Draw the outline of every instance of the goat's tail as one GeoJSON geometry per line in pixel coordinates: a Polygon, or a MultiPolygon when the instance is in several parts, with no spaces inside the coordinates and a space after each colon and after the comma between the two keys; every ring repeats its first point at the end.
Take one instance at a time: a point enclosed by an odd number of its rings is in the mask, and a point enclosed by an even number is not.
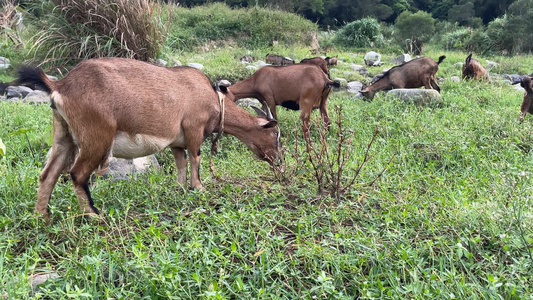
{"type": "Polygon", "coordinates": [[[23,66],[18,69],[18,79],[15,81],[17,85],[30,84],[35,85],[36,89],[40,89],[50,94],[54,90],[55,86],[55,82],[48,77],[41,68],[35,67],[23,66]]]}
{"type": "Polygon", "coordinates": [[[338,88],[340,87],[340,83],[335,81],[328,81],[325,85],[325,89],[329,87],[334,87],[338,88]]]}
{"type": "Polygon", "coordinates": [[[446,57],[447,56],[443,55],[441,56],[440,56],[438,61],[437,64],[440,64],[446,57]]]}

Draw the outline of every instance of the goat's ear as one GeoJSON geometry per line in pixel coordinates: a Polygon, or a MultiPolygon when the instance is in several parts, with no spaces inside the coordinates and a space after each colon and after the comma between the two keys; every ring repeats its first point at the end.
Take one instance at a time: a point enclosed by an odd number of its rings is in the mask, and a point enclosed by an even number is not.
{"type": "Polygon", "coordinates": [[[277,126],[278,124],[277,120],[272,119],[272,120],[261,119],[261,121],[260,126],[264,128],[271,128],[277,126]]]}
{"type": "Polygon", "coordinates": [[[472,57],[472,53],[470,53],[467,57],[465,61],[465,62],[467,65],[470,61],[472,57]]]}

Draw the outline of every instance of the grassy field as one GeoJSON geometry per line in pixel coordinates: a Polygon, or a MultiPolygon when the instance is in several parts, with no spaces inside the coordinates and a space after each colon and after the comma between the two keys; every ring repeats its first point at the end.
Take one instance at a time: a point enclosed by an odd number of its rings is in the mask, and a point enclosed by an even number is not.
{"type": "MultiPolygon", "coordinates": [[[[100,299],[375,299],[531,299],[533,292],[532,142],[533,118],[529,115],[523,123],[517,122],[523,93],[504,83],[456,82],[445,80],[442,86],[442,101],[426,106],[404,103],[380,93],[372,102],[365,102],[343,92],[330,95],[329,109],[334,121],[342,116],[342,134],[353,134],[353,142],[342,149],[354,150],[340,182],[346,186],[356,172],[375,131],[379,131],[369,151],[370,158],[349,190],[338,199],[328,192],[318,193],[311,165],[296,162],[294,152],[305,161],[298,112],[278,110],[286,154],[286,176],[282,180],[264,163],[255,160],[245,146],[233,137],[224,137],[214,161],[219,179],[209,173],[207,154],[202,161],[201,173],[206,191],[182,190],[175,182],[176,174],[170,152],[158,154],[162,168],[128,181],[116,182],[97,179],[92,186],[95,205],[103,211],[102,218],[93,221],[82,218],[69,179],[60,180],[52,194],[50,227],[33,214],[38,177],[49,146],[45,141],[52,125],[49,106],[0,102],[0,137],[7,146],[7,156],[0,160],[0,289],[9,300],[26,298],[67,299],[87,298],[100,299]],[[61,277],[41,285],[37,293],[33,295],[27,278],[47,272],[57,272],[61,277]],[[386,172],[371,186],[367,185],[385,168],[386,172]],[[296,150],[296,134],[300,144],[296,150]]],[[[205,65],[210,78],[246,76],[237,59],[245,49],[233,48],[201,54],[181,53],[174,57],[185,62],[190,58],[205,65]]],[[[492,57],[488,59],[500,62],[497,73],[531,73],[532,56],[510,58],[492,57]]],[[[431,50],[426,56],[448,55],[437,76],[447,78],[459,74],[461,68],[453,65],[464,60],[465,53],[443,53],[431,50]]],[[[362,64],[362,53],[339,52],[345,62],[332,71],[332,77],[362,79],[359,74],[348,74],[350,63],[362,64]]],[[[308,56],[306,48],[280,49],[255,50],[252,54],[258,58],[273,50],[298,58],[308,56]]],[[[328,145],[335,148],[339,128],[334,126],[326,136],[328,145]]],[[[385,54],[383,60],[387,63],[395,54],[385,54]]],[[[316,126],[312,132],[316,140],[320,135],[316,126]]],[[[375,74],[382,71],[378,68],[369,70],[375,74]]],[[[203,153],[209,153],[207,142],[203,153]]]]}

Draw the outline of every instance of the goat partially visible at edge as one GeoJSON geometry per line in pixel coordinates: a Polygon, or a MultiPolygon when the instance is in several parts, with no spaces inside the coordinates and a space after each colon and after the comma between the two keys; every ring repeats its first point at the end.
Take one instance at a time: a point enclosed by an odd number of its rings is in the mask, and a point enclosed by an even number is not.
{"type": "Polygon", "coordinates": [[[465,62],[462,67],[462,78],[465,79],[474,79],[478,80],[481,79],[485,79],[490,82],[490,77],[488,72],[481,64],[477,59],[473,58],[472,57],[472,53],[470,53],[465,60],[465,62]]]}
{"type": "Polygon", "coordinates": [[[521,111],[519,120],[522,121],[524,120],[527,113],[533,114],[533,108],[532,104],[533,98],[533,85],[532,78],[528,76],[526,76],[519,81],[514,82],[513,84],[517,84],[520,83],[520,84],[525,90],[523,98],[523,100],[520,111],[521,111]]]}
{"type": "Polygon", "coordinates": [[[199,70],[188,67],[165,68],[134,60],[115,58],[103,58],[84,61],[71,70],[64,78],[58,81],[51,81],[40,68],[22,67],[19,71],[19,83],[27,82],[41,85],[50,94],[53,117],[53,145],[47,162],[39,177],[38,199],[35,208],[36,212],[43,214],[49,223],[48,206],[52,191],[61,173],[69,171],[81,210],[91,214],[99,214],[93,204],[88,184],[91,174],[98,168],[105,168],[109,157],[132,158],[153,154],[167,147],[171,148],[177,168],[179,183],[185,185],[187,178],[187,150],[191,167],[190,182],[191,188],[202,189],[199,173],[200,157],[200,146],[206,137],[224,128],[224,132],[233,135],[243,142],[261,159],[272,163],[279,155],[279,128],[276,120],[269,114],[253,116],[230,101],[222,101],[224,94],[214,90],[208,78],[199,70]],[[220,113],[224,102],[225,117],[220,113]]]}
{"type": "Polygon", "coordinates": [[[427,89],[433,89],[440,92],[440,88],[436,81],[436,74],[439,64],[446,58],[443,54],[438,61],[433,60],[432,58],[426,57],[415,59],[398,66],[396,66],[383,73],[379,79],[364,88],[360,93],[365,97],[372,100],[376,92],[383,90],[388,90],[400,88],[418,88],[423,86],[427,89]]]}

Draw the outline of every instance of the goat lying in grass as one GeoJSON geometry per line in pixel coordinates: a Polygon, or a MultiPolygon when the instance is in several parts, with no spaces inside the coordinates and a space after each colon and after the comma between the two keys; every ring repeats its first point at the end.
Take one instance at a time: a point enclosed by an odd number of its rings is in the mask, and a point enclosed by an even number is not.
{"type": "Polygon", "coordinates": [[[477,79],[475,80],[484,79],[490,81],[489,73],[487,71],[476,58],[472,58],[472,53],[470,53],[465,60],[465,62],[462,67],[462,75],[463,79],[477,79]]]}

